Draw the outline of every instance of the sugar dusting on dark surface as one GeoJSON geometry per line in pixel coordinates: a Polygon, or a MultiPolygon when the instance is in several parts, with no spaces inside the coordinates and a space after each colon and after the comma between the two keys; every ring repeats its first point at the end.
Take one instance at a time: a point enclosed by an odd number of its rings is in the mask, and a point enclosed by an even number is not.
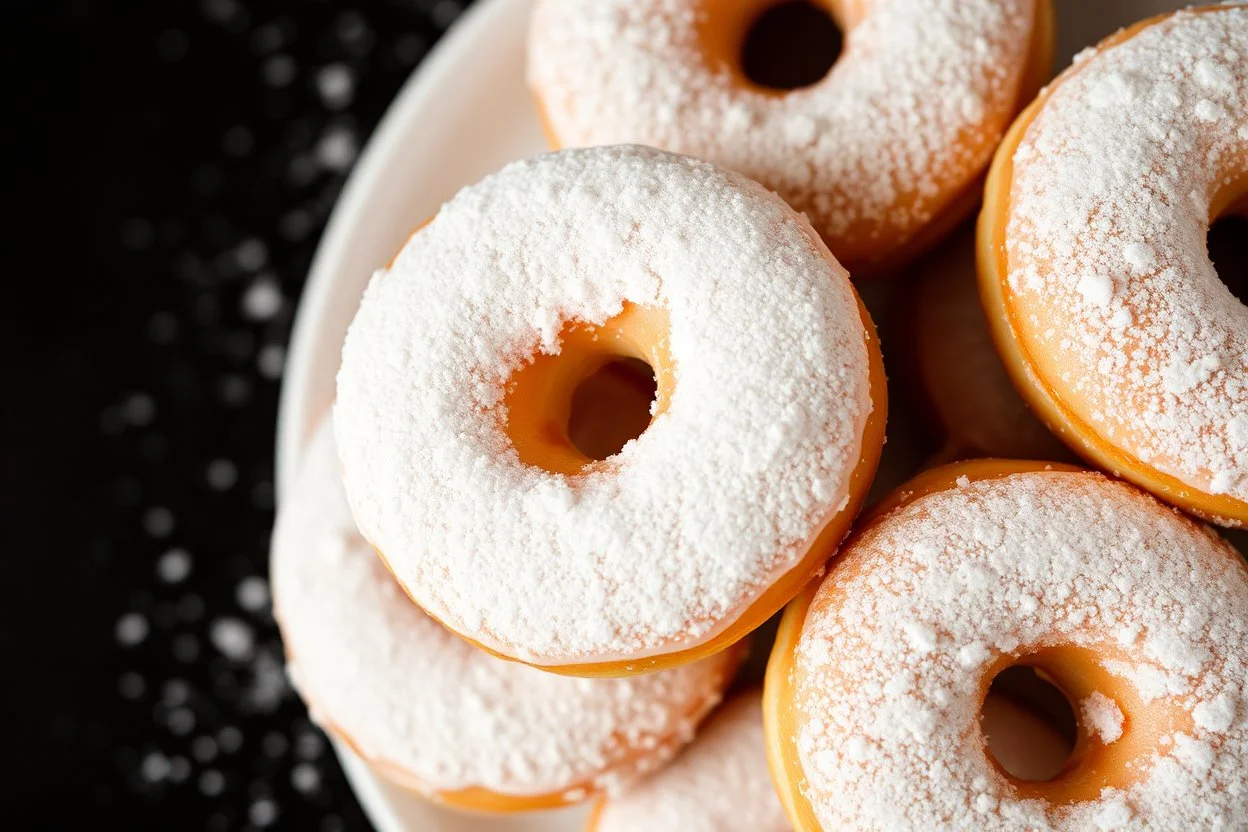
{"type": "Polygon", "coordinates": [[[41,829],[81,823],[164,829],[368,829],[324,738],[289,687],[265,578],[273,507],[273,434],[290,322],[317,240],[360,148],[404,80],[468,1],[392,0],[364,3],[293,0],[120,3],[81,1],[16,5],[10,10],[26,27],[8,56],[12,115],[31,129],[3,134],[6,157],[17,173],[17,204],[30,197],[9,252],[23,259],[6,277],[4,344],[12,391],[3,411],[7,450],[4,471],[7,609],[5,689],[17,771],[11,815],[41,829]]]}

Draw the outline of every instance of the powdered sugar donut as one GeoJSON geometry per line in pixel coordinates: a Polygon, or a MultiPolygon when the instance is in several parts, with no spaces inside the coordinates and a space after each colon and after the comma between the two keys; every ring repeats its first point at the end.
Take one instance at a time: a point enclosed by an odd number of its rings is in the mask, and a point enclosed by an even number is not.
{"type": "Polygon", "coordinates": [[[766,762],[760,690],[739,694],[709,719],[697,739],[668,767],[600,804],[587,828],[587,832],[654,832],[658,830],[679,830],[685,832],[787,832],[791,829],[771,781],[766,762]]]}
{"type": "Polygon", "coordinates": [[[579,680],[558,676],[492,657],[451,634],[411,603],[355,528],[343,493],[332,430],[327,423],[315,434],[294,491],[279,512],[271,563],[276,612],[287,650],[292,677],[316,720],[350,745],[379,772],[402,787],[453,805],[481,810],[506,811],[551,807],[597,795],[661,764],[692,737],[694,726],[719,700],[741,657],[733,650],[680,668],[633,679],[579,680]]]}
{"type": "Polygon", "coordinates": [[[1009,123],[1047,79],[1052,53],[1052,24],[1049,0],[815,0],[845,32],[845,49],[829,73],[811,86],[786,91],[764,87],[749,78],[743,65],[743,46],[759,17],[779,4],[773,0],[722,3],[704,0],[540,0],[531,19],[527,72],[549,135],[556,147],[634,142],[685,153],[737,170],[777,191],[797,209],[806,212],[831,249],[855,278],[902,263],[953,228],[978,202],[982,175],[1009,123]]]}
{"type": "Polygon", "coordinates": [[[1213,532],[1124,483],[1089,472],[1027,463],[977,462],[937,469],[908,484],[856,534],[826,579],[789,607],[768,672],[765,706],[770,761],[798,829],[922,830],[940,828],[1012,830],[1175,829],[1239,829],[1248,827],[1248,796],[1243,777],[1248,759],[1248,571],[1239,556],[1213,532]],[[1007,775],[986,752],[978,712],[995,674],[1018,664],[1039,668],[1066,694],[1078,717],[1076,748],[1062,772],[1048,782],[1024,782],[1007,775]]]}
{"type": "Polygon", "coordinates": [[[1110,39],[1075,63],[1016,123],[994,162],[979,234],[980,284],[999,345],[1017,384],[1045,420],[1080,454],[1175,504],[1225,526],[1248,522],[1248,310],[1220,281],[1205,248],[1211,220],[1248,210],[1248,8],[1238,3],[1187,11],[1145,22],[1110,39]]]}
{"type": "Polygon", "coordinates": [[[843,271],[801,215],[753,182],[698,161],[642,147],[566,151],[518,163],[455,196],[371,283],[345,342],[335,421],[348,495],[359,526],[415,601],[452,630],[501,655],[573,675],[609,675],[650,670],[706,656],[742,638],[791,598],[831,555],[856,513],[879,458],[885,412],[883,372],[872,326],[843,271]],[[653,368],[657,388],[651,425],[614,456],[592,460],[569,439],[569,415],[582,381],[613,360],[641,361],[653,368]]]}

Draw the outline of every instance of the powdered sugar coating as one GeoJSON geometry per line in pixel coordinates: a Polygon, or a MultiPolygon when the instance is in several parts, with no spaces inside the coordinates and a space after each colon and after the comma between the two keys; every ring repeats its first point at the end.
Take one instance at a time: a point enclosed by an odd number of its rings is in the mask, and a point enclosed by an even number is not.
{"type": "Polygon", "coordinates": [[[531,22],[528,74],[552,133],[564,147],[633,142],[685,153],[737,170],[779,192],[792,206],[808,214],[835,254],[854,268],[867,250],[887,258],[930,222],[981,173],[1011,119],[1029,58],[1038,5],[1034,0],[869,0],[835,3],[847,33],[844,53],[827,78],[813,86],[779,95],[745,84],[738,68],[709,61],[698,29],[709,15],[760,14],[763,4],[716,5],[700,0],[544,0],[537,5],[531,22]]]}
{"type": "Polygon", "coordinates": [[[1087,729],[1097,735],[1104,744],[1113,743],[1122,736],[1124,717],[1121,710],[1115,701],[1099,691],[1095,691],[1080,703],[1080,715],[1087,729]]]}
{"type": "Polygon", "coordinates": [[[703,643],[726,627],[773,582],[800,563],[815,535],[849,503],[850,477],[861,456],[864,429],[872,409],[866,334],[849,279],[801,216],[757,184],[699,161],[650,149],[625,147],[567,151],[514,164],[457,195],[370,285],[346,339],[335,413],[347,492],[362,533],[381,551],[411,596],[446,625],[499,652],[543,664],[630,659],[703,643]],[[578,476],[556,475],[521,462],[503,429],[501,401],[508,378],[538,351],[554,352],[565,321],[603,322],[619,313],[625,301],[667,310],[671,323],[668,345],[677,379],[668,410],[618,455],[578,476]]]}
{"type": "Polygon", "coordinates": [[[660,829],[688,832],[787,832],[791,829],[771,781],[765,755],[761,694],[756,691],[739,695],[710,718],[697,739],[671,765],[607,802],[592,832],[655,832],[660,829]]]}
{"type": "Polygon", "coordinates": [[[1214,11],[1180,13],[1084,60],[1057,85],[1015,151],[1006,239],[1009,304],[1019,311],[1013,322],[1045,382],[1101,437],[1144,463],[1206,493],[1248,500],[1248,435],[1241,424],[1248,411],[1248,311],[1221,282],[1205,250],[1211,207],[1225,186],[1248,171],[1248,7],[1225,7],[1214,11]]]}
{"type": "Polygon", "coordinates": [[[271,564],[276,609],[290,660],[291,675],[316,718],[348,739],[367,759],[403,773],[403,781],[430,795],[476,787],[507,795],[531,796],[570,792],[569,802],[596,789],[615,787],[656,766],[692,737],[696,722],[715,705],[736,664],[723,655],[674,669],[631,679],[577,679],[551,674],[491,656],[442,628],[409,600],[353,525],[341,483],[332,429],[326,423],[313,438],[294,491],[279,513],[271,564]]]}
{"type": "MultiPolygon", "coordinates": [[[[806,781],[806,794],[825,828],[884,829],[946,829],[1059,830],[1126,828],[1135,830],[1238,829],[1248,826],[1248,792],[1243,777],[1248,761],[1248,573],[1237,553],[1208,530],[1127,485],[1094,474],[1042,472],[978,481],[917,499],[871,526],[853,543],[817,593],[797,646],[794,695],[798,710],[796,743],[806,781]],[[1105,789],[1098,799],[1063,807],[1018,797],[984,752],[977,719],[984,682],[1000,658],[1058,645],[1082,646],[1104,656],[1111,645],[1130,660],[1103,663],[1111,673],[1150,702],[1164,701],[1192,716],[1188,730],[1171,734],[1133,760],[1127,787],[1105,789]],[[933,638],[915,642],[914,631],[931,631],[933,638]]],[[[1111,710],[1102,704],[1100,731],[1115,734],[1111,710]]]]}

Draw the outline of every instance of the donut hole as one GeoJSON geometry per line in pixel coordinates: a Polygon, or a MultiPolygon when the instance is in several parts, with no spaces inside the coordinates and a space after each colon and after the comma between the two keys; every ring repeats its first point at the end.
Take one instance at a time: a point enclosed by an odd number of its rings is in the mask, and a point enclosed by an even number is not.
{"type": "Polygon", "coordinates": [[[1066,694],[1039,669],[1025,665],[1014,665],[1004,669],[992,680],[980,712],[980,723],[990,756],[1006,774],[1021,782],[1047,782],[1055,779],[1065,770],[1075,751],[1079,729],[1075,709],[1066,694]]]}
{"type": "Polygon", "coordinates": [[[836,22],[826,9],[814,3],[803,0],[790,0],[768,7],[754,21],[747,31],[741,51],[741,68],[747,79],[761,87],[784,91],[804,88],[817,83],[826,77],[840,55],[843,47],[843,35],[836,22]]]}
{"type": "Polygon", "coordinates": [[[1248,217],[1232,214],[1220,218],[1211,225],[1208,233],[1207,244],[1208,254],[1221,280],[1241,303],[1248,305],[1248,217]]]}
{"type": "Polygon", "coordinates": [[[539,351],[513,373],[506,383],[499,424],[522,462],[552,473],[572,476],[589,472],[595,465],[619,453],[630,440],[638,438],[669,406],[675,386],[675,366],[667,347],[671,324],[665,310],[626,304],[622,313],[603,323],[568,322],[559,333],[557,351],[539,351]]]}
{"type": "Polygon", "coordinates": [[[633,357],[623,357],[610,361],[584,379],[573,391],[570,404],[567,434],[572,445],[589,459],[601,461],[619,453],[628,442],[639,437],[650,425],[657,392],[657,379],[653,368],[644,360],[633,357]]]}

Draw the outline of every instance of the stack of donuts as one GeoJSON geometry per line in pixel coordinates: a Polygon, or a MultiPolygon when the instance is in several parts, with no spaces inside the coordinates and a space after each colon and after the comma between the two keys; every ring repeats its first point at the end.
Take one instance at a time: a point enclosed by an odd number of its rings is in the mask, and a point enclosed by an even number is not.
{"type": "Polygon", "coordinates": [[[513,812],[593,802],[589,830],[1248,830],[1248,567],[1218,528],[1248,526],[1248,309],[1205,245],[1215,221],[1248,214],[1248,3],[1221,3],[1140,22],[1086,51],[1050,82],[1055,22],[1048,0],[741,0],[537,0],[529,36],[528,79],[554,152],[514,163],[454,196],[372,278],[344,343],[335,406],[305,450],[300,480],[280,508],[272,555],[274,596],[292,677],[315,719],[389,781],[431,800],[476,811],[513,812]],[[886,359],[933,446],[926,466],[872,488],[889,434],[886,359]],[[805,35],[845,39],[835,63],[796,49],[760,57],[756,42],[783,15],[810,15],[805,35]],[[857,290],[890,295],[885,348],[857,290]]]}

